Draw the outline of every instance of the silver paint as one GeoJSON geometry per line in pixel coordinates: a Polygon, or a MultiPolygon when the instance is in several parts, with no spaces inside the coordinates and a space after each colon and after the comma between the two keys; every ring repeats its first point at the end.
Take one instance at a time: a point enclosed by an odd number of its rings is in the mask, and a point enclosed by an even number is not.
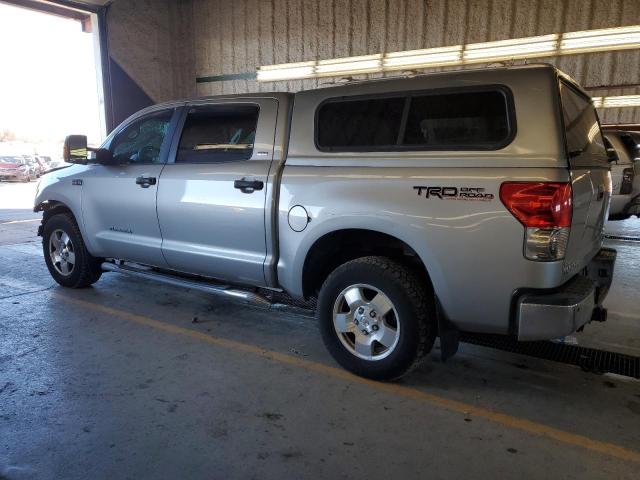
{"type": "MultiPolygon", "coordinates": [[[[519,288],[555,288],[588,263],[601,245],[603,224],[610,197],[609,171],[589,169],[570,171],[565,156],[558,103],[556,70],[544,65],[449,72],[399,79],[362,82],[297,93],[294,102],[291,94],[265,94],[205,98],[195,103],[260,102],[261,115],[253,158],[246,162],[182,165],[172,163],[179,135],[174,136],[167,166],[160,166],[158,184],[147,189],[119,187],[118,178],[127,186],[134,176],[132,167],[77,166],[45,176],[35,203],[56,200],[69,206],[78,220],[90,252],[97,256],[118,257],[222,279],[228,282],[280,288],[296,297],[301,297],[304,261],[315,243],[326,234],[345,229],[371,230],[391,235],[409,245],[423,261],[445,314],[462,329],[500,333],[509,332],[513,296],[519,288]],[[314,143],[314,113],[319,102],[330,97],[432,88],[500,84],[512,89],[518,132],[511,143],[499,151],[362,153],[332,154],[318,151],[314,143]],[[499,200],[499,187],[505,181],[572,181],[574,189],[574,220],[565,261],[537,262],[523,258],[524,229],[499,200]],[[417,195],[414,185],[445,185],[482,188],[495,196],[491,201],[446,201],[417,195]],[[294,232],[289,225],[289,211],[297,205],[303,206],[311,220],[303,232],[294,232]],[[264,180],[265,188],[248,196],[233,188],[233,180],[245,177],[264,180]],[[76,178],[86,179],[84,186],[71,188],[70,181],[76,178]],[[131,229],[131,234],[108,230],[108,225],[131,229]],[[598,200],[598,189],[604,189],[604,197],[598,200]],[[271,152],[271,159],[257,153],[271,152]]],[[[159,105],[134,115],[124,125],[141,115],[167,106],[159,105]]],[[[180,108],[185,102],[169,104],[180,108]]]]}

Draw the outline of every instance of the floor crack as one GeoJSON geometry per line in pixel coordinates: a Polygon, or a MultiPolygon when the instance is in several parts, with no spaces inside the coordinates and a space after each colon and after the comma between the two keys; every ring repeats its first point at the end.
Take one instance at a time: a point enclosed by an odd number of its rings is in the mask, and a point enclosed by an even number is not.
{"type": "Polygon", "coordinates": [[[54,283],[47,287],[40,289],[24,292],[19,293],[11,295],[0,297],[0,300],[8,299],[31,294],[38,293],[52,289],[56,284],[54,283]]]}

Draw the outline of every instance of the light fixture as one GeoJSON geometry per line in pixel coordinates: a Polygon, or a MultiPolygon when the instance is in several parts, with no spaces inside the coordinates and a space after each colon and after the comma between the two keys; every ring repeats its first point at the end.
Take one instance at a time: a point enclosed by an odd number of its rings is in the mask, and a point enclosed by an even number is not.
{"type": "Polygon", "coordinates": [[[506,60],[516,58],[525,58],[538,57],[556,54],[558,35],[556,34],[542,36],[500,41],[469,44],[465,46],[463,56],[464,63],[478,63],[490,61],[506,60]]]}
{"type": "Polygon", "coordinates": [[[392,70],[412,68],[421,68],[442,66],[459,64],[462,54],[462,45],[446,47],[389,53],[384,56],[383,65],[383,70],[392,70]]]}
{"type": "Polygon", "coordinates": [[[640,107],[640,95],[625,95],[621,96],[592,97],[593,104],[597,108],[610,108],[633,107],[640,107]]]}
{"type": "Polygon", "coordinates": [[[347,73],[352,74],[365,73],[379,71],[381,66],[382,54],[371,55],[318,61],[315,67],[315,72],[316,76],[332,76],[336,74],[343,74],[347,73]]]}
{"type": "Polygon", "coordinates": [[[315,61],[265,66],[258,67],[257,80],[264,81],[291,80],[353,74],[378,73],[387,71],[460,65],[564,55],[640,48],[640,25],[555,34],[497,41],[397,52],[315,61]]]}
{"type": "Polygon", "coordinates": [[[276,65],[264,66],[259,68],[257,74],[258,81],[271,81],[288,80],[309,78],[314,76],[315,61],[311,61],[307,62],[302,62],[276,65]]]}
{"type": "Polygon", "coordinates": [[[570,32],[563,34],[560,44],[560,51],[564,54],[584,53],[601,51],[639,48],[640,44],[640,26],[630,26],[605,29],[574,32],[570,32]]]}

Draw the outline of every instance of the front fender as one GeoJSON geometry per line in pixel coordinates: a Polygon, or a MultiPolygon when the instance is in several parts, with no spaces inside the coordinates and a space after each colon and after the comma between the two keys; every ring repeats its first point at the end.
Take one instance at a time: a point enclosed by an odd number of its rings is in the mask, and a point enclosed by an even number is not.
{"type": "Polygon", "coordinates": [[[94,251],[90,235],[87,234],[83,220],[82,209],[82,175],[86,169],[86,166],[80,165],[74,165],[66,168],[50,172],[42,176],[38,185],[34,202],[34,211],[43,211],[61,205],[69,209],[75,218],[83,237],[83,239],[90,253],[94,251]]]}

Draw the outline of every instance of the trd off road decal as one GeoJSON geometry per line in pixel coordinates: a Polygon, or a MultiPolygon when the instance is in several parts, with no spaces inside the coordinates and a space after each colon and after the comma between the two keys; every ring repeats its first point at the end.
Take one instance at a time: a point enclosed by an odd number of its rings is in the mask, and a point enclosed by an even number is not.
{"type": "Polygon", "coordinates": [[[437,198],[443,200],[457,200],[480,201],[489,201],[494,199],[494,194],[486,193],[484,188],[476,187],[453,187],[449,186],[445,187],[439,186],[414,186],[413,189],[417,191],[417,196],[423,196],[426,198],[437,198]]]}

